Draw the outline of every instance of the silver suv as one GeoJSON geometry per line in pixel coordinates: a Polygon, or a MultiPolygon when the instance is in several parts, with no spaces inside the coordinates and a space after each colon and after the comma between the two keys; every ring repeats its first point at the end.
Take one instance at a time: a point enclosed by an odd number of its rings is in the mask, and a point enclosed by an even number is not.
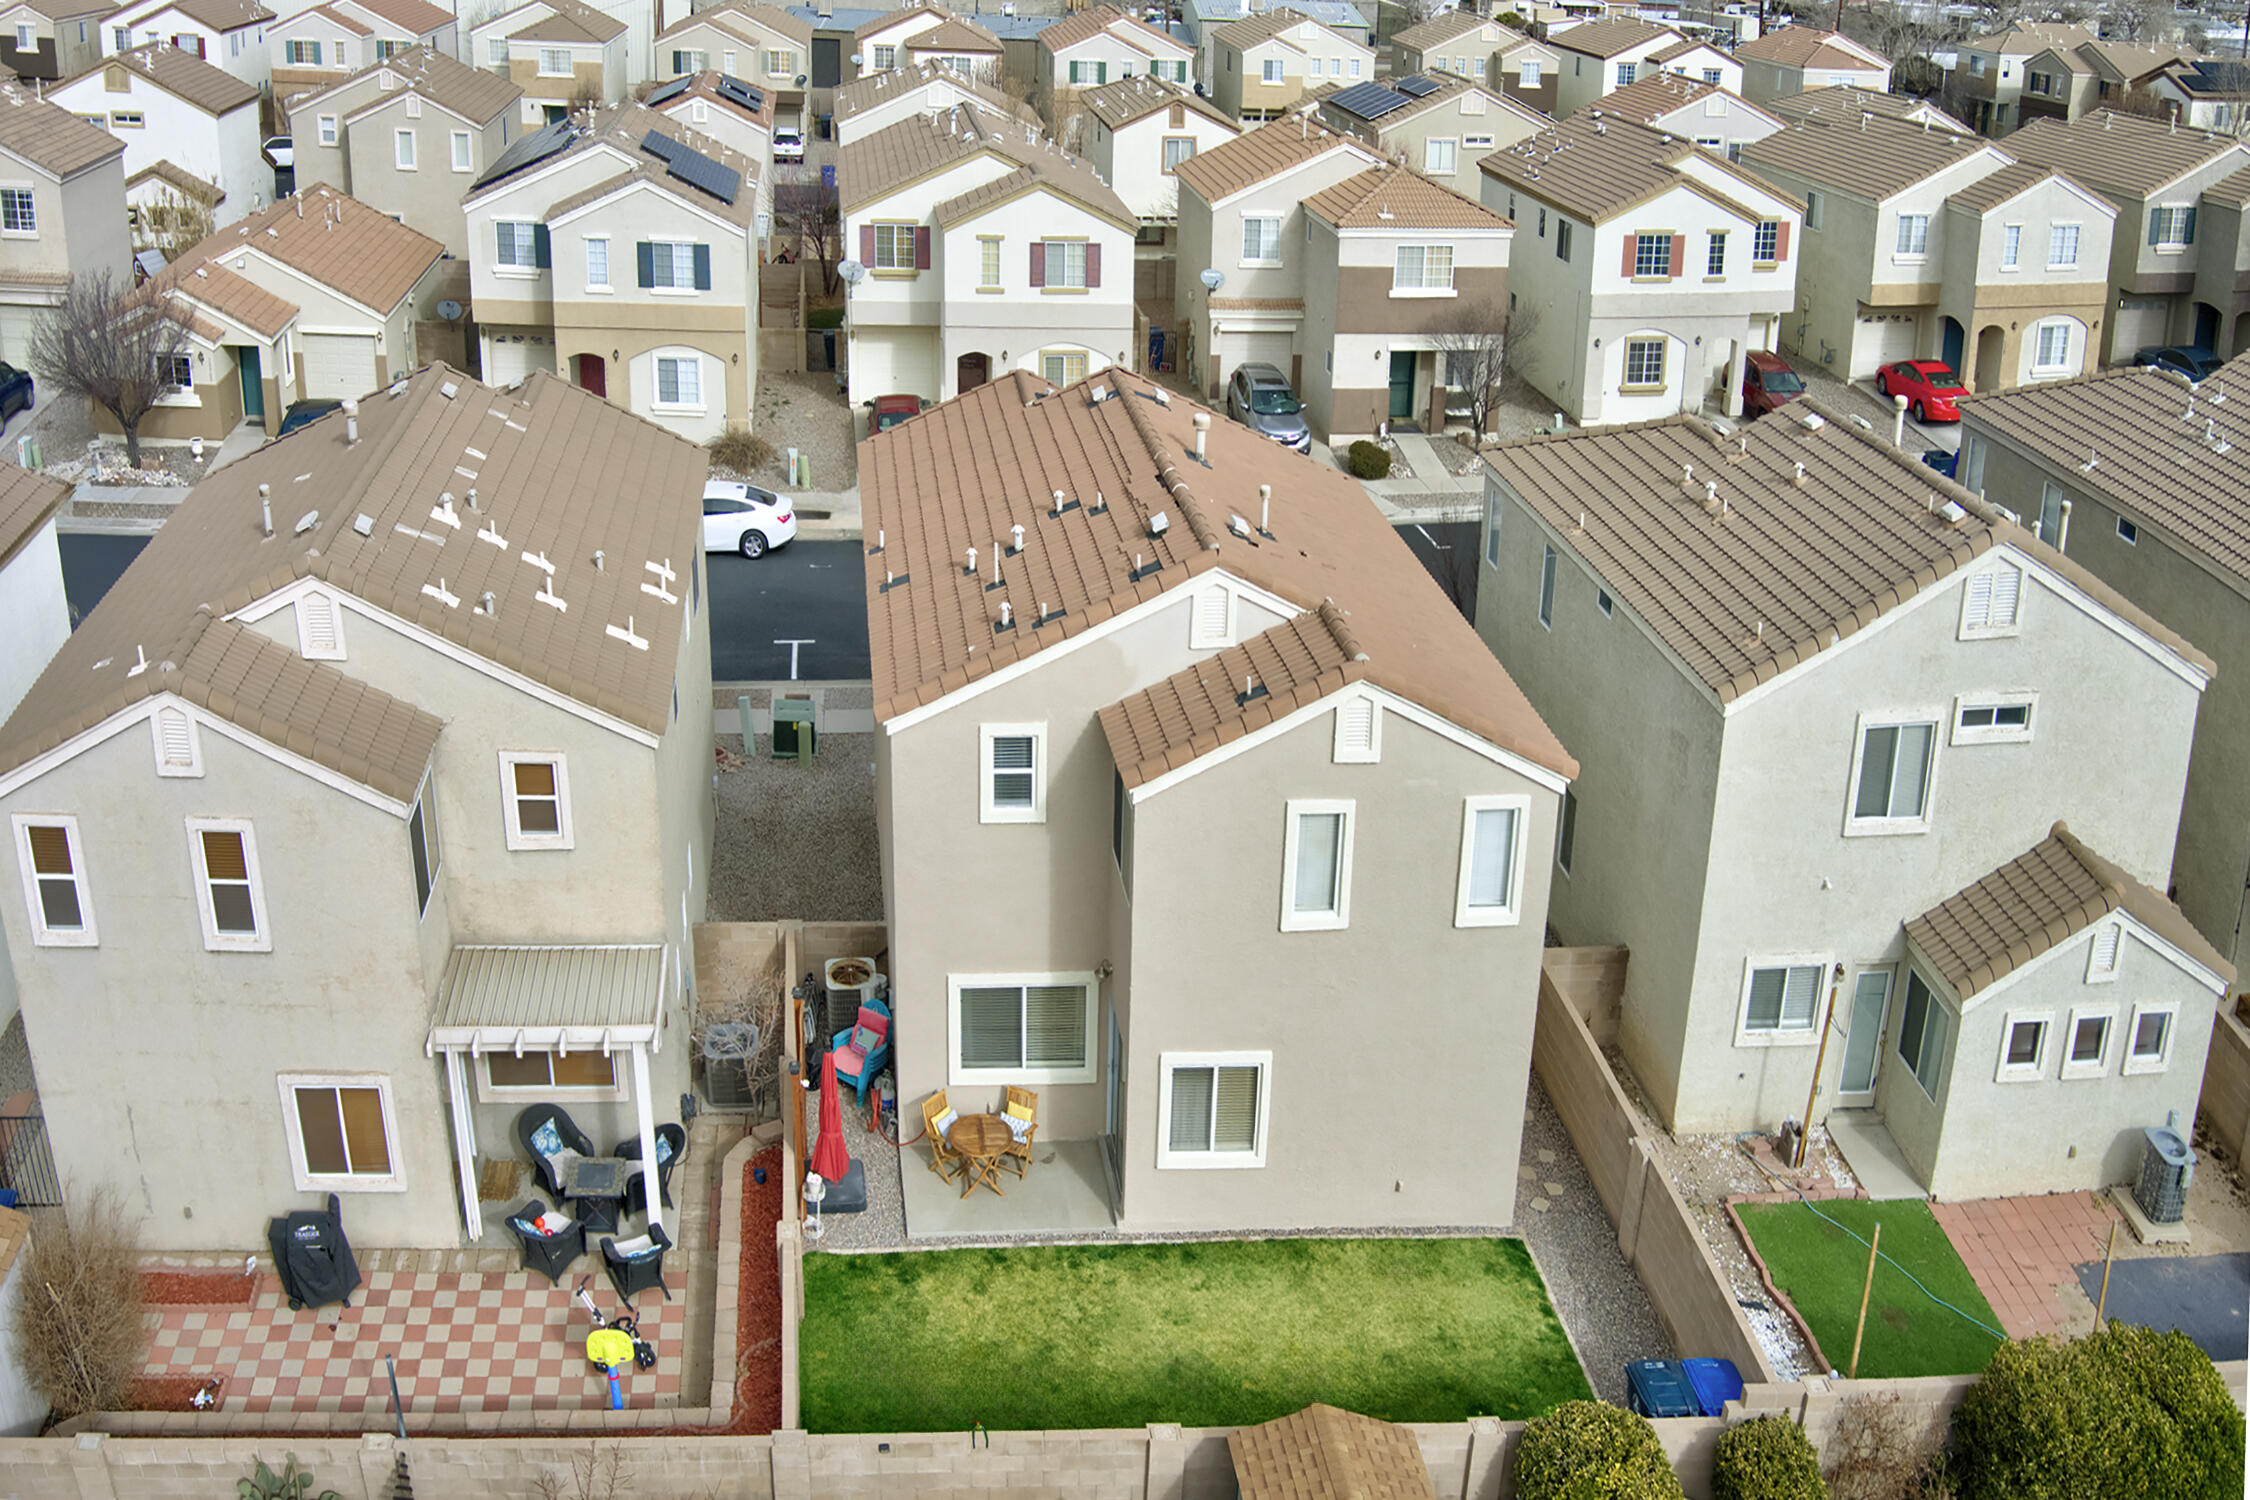
{"type": "Polygon", "coordinates": [[[1311,437],[1302,413],[1302,406],[1282,372],[1271,363],[1253,362],[1237,366],[1226,388],[1227,416],[1301,453],[1309,453],[1311,437]]]}

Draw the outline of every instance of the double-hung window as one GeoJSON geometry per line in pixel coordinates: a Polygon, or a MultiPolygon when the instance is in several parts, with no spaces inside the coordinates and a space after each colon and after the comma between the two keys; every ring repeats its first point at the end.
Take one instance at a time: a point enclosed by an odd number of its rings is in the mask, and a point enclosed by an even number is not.
{"type": "Polygon", "coordinates": [[[425,777],[420,787],[408,821],[409,846],[416,891],[418,914],[426,914],[441,866],[442,855],[435,818],[434,789],[430,778],[425,777]]]}
{"type": "Polygon", "coordinates": [[[980,821],[986,823],[1042,823],[1046,821],[1045,787],[1046,771],[1044,748],[1047,726],[1040,724],[988,724],[980,726],[980,821]]]}
{"type": "Polygon", "coordinates": [[[1622,61],[1615,64],[1615,79],[1616,87],[1623,88],[1631,85],[1636,80],[1637,64],[1630,61],[1622,61]]]}
{"type": "Polygon", "coordinates": [[[980,259],[979,290],[1000,290],[1002,286],[1002,238],[996,236],[980,237],[979,247],[980,259]]]}
{"type": "Polygon", "coordinates": [[[1854,790],[1846,833],[1919,832],[1927,829],[1937,725],[1933,722],[1862,722],[1854,773],[1854,790]]]}
{"type": "Polygon", "coordinates": [[[696,244],[684,241],[655,240],[650,242],[650,286],[654,289],[683,291],[696,289],[698,284],[695,265],[696,244]]]}
{"type": "Polygon", "coordinates": [[[1926,258],[1929,220],[1928,214],[1901,214],[1897,221],[1896,255],[1903,258],[1926,258]]]}
{"type": "Polygon", "coordinates": [[[1402,245],[1396,247],[1394,266],[1394,292],[1451,292],[1454,285],[1454,253],[1451,245],[1402,245]]]}
{"type": "Polygon", "coordinates": [[[875,254],[872,268],[878,270],[914,271],[917,263],[917,225],[884,223],[872,226],[875,254]]]}
{"type": "Polygon", "coordinates": [[[2006,272],[2019,271],[2022,233],[2023,226],[2019,224],[2003,225],[1999,269],[2006,272]]]}
{"type": "Polygon", "coordinates": [[[1626,343],[1624,385],[1627,389],[1659,389],[1666,384],[1665,368],[1667,340],[1662,337],[1628,339],[1626,343]]]}
{"type": "Polygon", "coordinates": [[[949,1083],[1085,1083],[1094,1081],[1093,1041],[1098,981],[1093,973],[949,976],[949,1083]]]}
{"type": "Polygon", "coordinates": [[[404,1191],[405,1179],[398,1166],[389,1077],[375,1074],[283,1074],[278,1081],[295,1186],[304,1192],[404,1191]]]}
{"type": "Polygon", "coordinates": [[[2122,1070],[2125,1075],[2162,1072],[2168,1067],[2170,1049],[2176,1029],[2178,1006],[2176,1002],[2149,1002],[2133,1005],[2126,1031],[2126,1052],[2122,1070]]]}
{"type": "MultiPolygon", "coordinates": [[[[872,70],[878,72],[891,70],[896,64],[897,50],[896,45],[876,45],[872,50],[872,70]]],[[[1073,81],[1076,79],[1074,70],[1073,81]]]]}
{"type": "Polygon", "coordinates": [[[1043,351],[1040,357],[1042,374],[1049,384],[1060,387],[1084,379],[1088,371],[1087,355],[1082,351],[1043,351]]]}
{"type": "Polygon", "coordinates": [[[1753,261],[1757,264],[1773,264],[1778,260],[1780,221],[1762,221],[1756,227],[1753,237],[1753,261]]]}
{"type": "Polygon", "coordinates": [[[2074,1006],[2071,1011],[2060,1075],[2065,1080],[2103,1076],[2107,1071],[2110,1041],[2115,1028],[2116,1010],[2111,1006],[2074,1006]]]}
{"type": "Polygon", "coordinates": [[[289,40],[287,44],[288,62],[294,66],[320,67],[322,59],[322,43],[318,40],[289,40]]]}
{"type": "Polygon", "coordinates": [[[1196,141],[1192,136],[1184,137],[1164,137],[1162,145],[1162,170],[1167,175],[1175,174],[1180,164],[1195,155],[1196,141]]]}
{"type": "Polygon", "coordinates": [[[488,38],[487,49],[488,65],[505,71],[509,63],[509,51],[508,42],[505,37],[488,38]]]}
{"type": "Polygon", "coordinates": [[[1277,265],[1281,263],[1280,240],[1280,218],[1276,216],[1246,216],[1242,222],[1242,250],[1241,259],[1244,264],[1277,265]]]}
{"type": "Polygon", "coordinates": [[[609,239],[605,236],[590,236],[585,239],[586,284],[589,290],[610,290],[609,251],[609,239]]]}
{"type": "Polygon", "coordinates": [[[465,173],[473,170],[471,136],[469,131],[458,130],[450,132],[451,169],[457,173],[465,173]]]}
{"type": "Polygon", "coordinates": [[[792,78],[797,71],[795,50],[768,49],[765,53],[765,70],[769,76],[780,78],[792,78]]]}
{"type": "Polygon", "coordinates": [[[1747,978],[1737,1036],[1737,1044],[1768,1044],[1778,1040],[1814,1040],[1821,989],[1827,969],[1826,960],[1752,962],[1747,978]]]}
{"type": "Polygon", "coordinates": [[[542,77],[571,77],[573,73],[571,54],[565,48],[540,48],[538,55],[538,75],[542,77]]]}
{"type": "Polygon", "coordinates": [[[2080,233],[2080,225],[2073,223],[2051,225],[2048,269],[2074,269],[2078,265],[2080,233]]]}
{"type": "Polygon", "coordinates": [[[1270,85],[1278,85],[1285,81],[1284,61],[1279,58],[1263,59],[1261,66],[1261,82],[1270,85]]]}
{"type": "Polygon", "coordinates": [[[1518,77],[1519,89],[1536,90],[1541,86],[1541,63],[1535,58],[1526,58],[1520,62],[1518,77]]]}
{"type": "Polygon", "coordinates": [[[1901,1017],[1897,1047],[1898,1055],[1909,1067],[1921,1090],[1935,1102],[1953,1029],[1951,1014],[1916,970],[1909,966],[1904,1008],[1901,1017]]]}
{"type": "Polygon", "coordinates": [[[495,267],[524,271],[537,269],[537,225],[524,221],[495,221],[495,267]]]}
{"type": "Polygon", "coordinates": [[[35,236],[37,232],[36,208],[33,192],[29,187],[0,187],[0,232],[18,236],[35,236]]]}
{"type": "Polygon", "coordinates": [[[1164,1123],[1157,1163],[1159,1169],[1261,1168],[1265,1163],[1266,1128],[1268,1117],[1267,1083],[1272,1061],[1271,1052],[1233,1052],[1225,1053],[1162,1053],[1159,1111],[1164,1123]]]}
{"type": "Polygon", "coordinates": [[[334,115],[319,115],[316,121],[317,142],[323,147],[334,147],[338,142],[338,117],[334,115]]]}
{"type": "Polygon", "coordinates": [[[394,162],[399,171],[417,170],[417,138],[414,130],[401,128],[394,131],[394,162]]]}
{"type": "Polygon", "coordinates": [[[702,409],[704,399],[701,388],[702,357],[695,354],[657,355],[654,360],[656,383],[655,405],[660,408],[702,409]]]}
{"type": "Polygon", "coordinates": [[[1432,176],[1451,176],[1457,171],[1458,143],[1456,138],[1440,138],[1432,137],[1425,141],[1425,174],[1432,176]]]}
{"type": "Polygon", "coordinates": [[[15,840],[26,891],[33,942],[39,946],[96,946],[97,932],[77,822],[71,815],[17,815],[13,817],[15,840]]]}
{"type": "Polygon", "coordinates": [[[2162,251],[2178,251],[2193,243],[2196,211],[2192,205],[2154,208],[2149,213],[2148,244],[2162,251]]]}
{"type": "Polygon", "coordinates": [[[1660,278],[1672,275],[1673,236],[1669,232],[1659,233],[1640,233],[1636,235],[1633,271],[1634,278],[1660,278]]]}
{"type": "Polygon", "coordinates": [[[704,71],[707,66],[707,52],[695,49],[674,49],[672,56],[672,67],[675,74],[684,75],[692,75],[704,71]]]}
{"type": "Polygon", "coordinates": [[[192,393],[194,382],[192,355],[184,354],[169,354],[162,357],[161,363],[166,393],[184,395],[192,393]]]}
{"type": "Polygon", "coordinates": [[[572,849],[574,841],[566,763],[559,754],[503,751],[499,756],[507,848],[513,850],[572,849]]]}
{"type": "Polygon", "coordinates": [[[186,825],[191,845],[191,857],[206,950],[271,952],[272,945],[251,823],[242,819],[189,818],[186,825]]]}
{"type": "Polygon", "coordinates": [[[1471,796],[1465,801],[1454,925],[1458,928],[1516,925],[1521,917],[1521,852],[1529,808],[1528,798],[1517,796],[1471,796]]]}
{"type": "Polygon", "coordinates": [[[1283,891],[1280,922],[1282,931],[1336,930],[1348,927],[1355,804],[1348,800],[1291,799],[1286,807],[1283,891]]]}
{"type": "Polygon", "coordinates": [[[1043,243],[1043,287],[1048,289],[1061,288],[1085,289],[1088,285],[1088,242],[1083,240],[1048,240],[1043,243]]]}
{"type": "Polygon", "coordinates": [[[1708,237],[1706,276],[1715,278],[1724,277],[1726,269],[1727,234],[1723,231],[1712,231],[1708,237]]]}

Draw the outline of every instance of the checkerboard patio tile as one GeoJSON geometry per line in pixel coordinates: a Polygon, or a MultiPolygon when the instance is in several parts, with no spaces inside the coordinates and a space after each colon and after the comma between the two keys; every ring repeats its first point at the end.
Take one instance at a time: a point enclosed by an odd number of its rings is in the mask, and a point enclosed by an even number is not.
{"type": "MultiPolygon", "coordinates": [[[[607,1381],[583,1356],[591,1321],[571,1294],[575,1275],[556,1287],[529,1271],[492,1275],[370,1271],[347,1309],[334,1305],[292,1313],[277,1284],[265,1277],[251,1309],[230,1312],[174,1307],[151,1309],[146,1375],[222,1377],[221,1410],[389,1411],[390,1395],[383,1359],[388,1353],[396,1362],[400,1392],[409,1413],[602,1408],[608,1404],[607,1381]]],[[[679,1406],[686,1318],[683,1303],[646,1292],[633,1305],[643,1338],[655,1344],[659,1361],[653,1372],[630,1368],[622,1375],[629,1407],[679,1406]]],[[[614,1292],[596,1269],[590,1289],[606,1317],[619,1309],[614,1292]]]]}
{"type": "Polygon", "coordinates": [[[2069,1333],[2091,1319],[2091,1310],[2078,1283],[2075,1266],[2102,1259],[2114,1214],[2095,1194],[2082,1192],[1932,1204],[1932,1211],[2012,1339],[2043,1333],[2069,1333]]]}

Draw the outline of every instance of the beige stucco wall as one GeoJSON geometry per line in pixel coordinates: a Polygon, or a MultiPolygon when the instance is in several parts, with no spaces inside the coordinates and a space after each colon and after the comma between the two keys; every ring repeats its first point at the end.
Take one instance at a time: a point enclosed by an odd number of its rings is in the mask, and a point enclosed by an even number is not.
{"type": "MultiPolygon", "coordinates": [[[[515,111],[504,110],[483,126],[472,124],[424,102],[420,119],[406,118],[403,93],[344,128],[349,154],[349,189],[353,196],[387,213],[399,216],[411,227],[442,241],[449,255],[466,256],[469,248],[461,199],[480,172],[506,147],[515,111]],[[410,129],[416,134],[416,167],[408,171],[397,166],[395,132],[410,129]],[[454,171],[451,136],[460,131],[470,135],[469,169],[454,171]]],[[[316,113],[335,112],[326,103],[316,113]]]]}

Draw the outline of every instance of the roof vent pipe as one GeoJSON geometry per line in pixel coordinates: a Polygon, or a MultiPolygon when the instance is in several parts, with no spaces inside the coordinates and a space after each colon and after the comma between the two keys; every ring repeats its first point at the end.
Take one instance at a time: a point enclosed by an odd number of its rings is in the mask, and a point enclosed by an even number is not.
{"type": "Polygon", "coordinates": [[[341,402],[341,409],[345,417],[345,433],[347,446],[355,445],[359,439],[358,416],[358,402],[353,399],[347,399],[341,402]]]}
{"type": "Polygon", "coordinates": [[[1000,628],[1005,629],[1012,627],[1012,607],[1006,600],[1000,604],[1000,615],[999,620],[1000,628]]]}
{"type": "Polygon", "coordinates": [[[261,506],[262,534],[269,539],[274,535],[270,498],[270,484],[261,483],[258,488],[261,506]]]}
{"type": "Polygon", "coordinates": [[[1016,524],[1011,527],[1011,551],[1020,553],[1023,549],[1025,528],[1022,524],[1016,524]]]}
{"type": "Polygon", "coordinates": [[[1207,434],[1211,424],[1211,415],[1207,412],[1200,411],[1193,414],[1192,423],[1194,429],[1193,452],[1196,459],[1200,462],[1205,461],[1205,454],[1207,434]]]}
{"type": "Polygon", "coordinates": [[[593,554],[592,561],[598,572],[605,571],[605,552],[598,548],[593,554]]]}
{"type": "Polygon", "coordinates": [[[966,548],[966,564],[963,571],[965,575],[974,577],[977,572],[977,551],[974,547],[966,548]]]}
{"type": "Polygon", "coordinates": [[[1903,393],[1894,395],[1892,399],[1895,407],[1894,424],[1894,447],[1903,449],[1904,431],[1908,406],[1908,398],[1903,393]]]}
{"type": "Polygon", "coordinates": [[[482,593],[481,598],[482,612],[489,617],[496,617],[496,596],[493,591],[487,590],[482,593]]]}
{"type": "Polygon", "coordinates": [[[1271,484],[1260,484],[1259,491],[1261,504],[1259,530],[1270,537],[1270,507],[1272,488],[1271,484]]]}
{"type": "Polygon", "coordinates": [[[1799,461],[1794,464],[1794,472],[1792,482],[1796,487],[1802,487],[1805,481],[1806,473],[1804,462],[1799,461]]]}
{"type": "Polygon", "coordinates": [[[472,486],[467,489],[466,496],[466,503],[470,513],[478,513],[479,509],[476,487],[472,486]]]}

